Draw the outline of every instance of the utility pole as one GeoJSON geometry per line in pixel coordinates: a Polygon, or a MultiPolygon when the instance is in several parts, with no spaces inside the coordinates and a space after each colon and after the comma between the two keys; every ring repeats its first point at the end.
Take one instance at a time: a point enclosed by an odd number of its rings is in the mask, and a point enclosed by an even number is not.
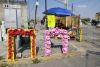
{"type": "Polygon", "coordinates": [[[36,0],[36,4],[35,13],[35,17],[34,28],[35,29],[37,17],[37,8],[39,4],[38,0],[36,0]]]}
{"type": "Polygon", "coordinates": [[[73,2],[72,5],[72,14],[74,10],[73,9],[73,2]]]}
{"type": "Polygon", "coordinates": [[[66,8],[67,10],[68,8],[68,0],[64,0],[64,4],[66,8]]]}
{"type": "MultiPolygon", "coordinates": [[[[45,19],[46,29],[48,29],[48,24],[47,19],[47,15],[45,13],[45,19]]],[[[47,9],[47,0],[45,0],[45,12],[47,9]]]]}
{"type": "MultiPolygon", "coordinates": [[[[71,16],[71,29],[73,26],[73,18],[75,18],[71,16]]],[[[71,10],[73,14],[74,9],[73,11],[73,2],[72,4],[72,10],[71,10]]]]}
{"type": "MultiPolygon", "coordinates": [[[[66,8],[67,10],[68,8],[68,0],[64,0],[64,5],[66,8]]],[[[66,28],[68,25],[68,17],[66,17],[66,28]]]]}
{"type": "Polygon", "coordinates": [[[30,9],[29,4],[29,0],[28,1],[28,8],[29,12],[28,10],[29,16],[28,20],[30,20],[30,9]]]}

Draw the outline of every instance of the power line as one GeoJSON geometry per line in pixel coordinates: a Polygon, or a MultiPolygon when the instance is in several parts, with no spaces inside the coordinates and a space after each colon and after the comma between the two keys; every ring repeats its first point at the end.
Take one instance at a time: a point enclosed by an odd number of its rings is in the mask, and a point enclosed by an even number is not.
{"type": "MultiPolygon", "coordinates": [[[[85,2],[92,1],[90,0],[84,0],[86,1],[82,1],[74,3],[73,4],[76,4],[85,2]]],[[[63,2],[56,0],[55,1],[60,3],[63,4],[65,4],[63,2]]],[[[71,4],[69,5],[66,6],[71,6],[71,4]]]]}
{"type": "Polygon", "coordinates": [[[77,16],[77,13],[75,9],[73,8],[75,13],[76,13],[77,16]]]}
{"type": "Polygon", "coordinates": [[[56,0],[54,1],[64,4],[63,2],[56,0]]]}
{"type": "Polygon", "coordinates": [[[83,13],[85,13],[92,9],[92,8],[98,4],[100,0],[99,0],[87,10],[83,13]]]}
{"type": "Polygon", "coordinates": [[[34,1],[31,11],[32,13],[32,9],[33,10],[35,6],[36,0],[34,0],[34,1]]]}

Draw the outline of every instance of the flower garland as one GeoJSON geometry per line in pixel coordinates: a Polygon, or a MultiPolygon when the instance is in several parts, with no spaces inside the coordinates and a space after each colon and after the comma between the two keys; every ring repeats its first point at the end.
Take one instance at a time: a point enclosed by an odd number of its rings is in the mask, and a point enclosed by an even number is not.
{"type": "Polygon", "coordinates": [[[44,38],[45,43],[44,41],[45,45],[45,56],[50,56],[51,54],[51,44],[50,37],[51,35],[55,36],[62,35],[62,52],[63,54],[67,54],[68,52],[68,34],[67,30],[60,29],[58,28],[54,28],[56,29],[49,30],[45,30],[44,35],[45,40],[44,38]]]}
{"type": "Polygon", "coordinates": [[[8,43],[7,41],[8,44],[7,51],[8,49],[7,53],[8,51],[7,57],[8,61],[14,61],[14,36],[21,35],[29,36],[30,34],[30,38],[31,42],[30,40],[31,44],[30,42],[31,46],[31,56],[32,58],[36,57],[36,45],[35,38],[36,40],[35,30],[31,29],[8,29],[8,43]]]}

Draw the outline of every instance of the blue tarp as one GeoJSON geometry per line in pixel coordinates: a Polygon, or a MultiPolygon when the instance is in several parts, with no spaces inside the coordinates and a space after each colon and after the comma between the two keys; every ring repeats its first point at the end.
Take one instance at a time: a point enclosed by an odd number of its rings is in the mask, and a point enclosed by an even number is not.
{"type": "Polygon", "coordinates": [[[45,14],[49,14],[60,15],[71,16],[75,16],[75,14],[74,14],[70,11],[68,9],[57,7],[53,8],[51,8],[43,12],[45,14]]]}

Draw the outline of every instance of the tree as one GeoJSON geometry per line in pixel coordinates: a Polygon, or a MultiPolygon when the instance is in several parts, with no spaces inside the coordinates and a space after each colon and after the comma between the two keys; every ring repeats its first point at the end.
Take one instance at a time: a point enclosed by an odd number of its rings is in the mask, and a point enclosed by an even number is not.
{"type": "Polygon", "coordinates": [[[87,22],[90,22],[91,19],[89,18],[83,18],[85,19],[81,19],[87,22]]]}
{"type": "Polygon", "coordinates": [[[45,21],[46,17],[47,16],[43,16],[42,20],[45,21]]]}

